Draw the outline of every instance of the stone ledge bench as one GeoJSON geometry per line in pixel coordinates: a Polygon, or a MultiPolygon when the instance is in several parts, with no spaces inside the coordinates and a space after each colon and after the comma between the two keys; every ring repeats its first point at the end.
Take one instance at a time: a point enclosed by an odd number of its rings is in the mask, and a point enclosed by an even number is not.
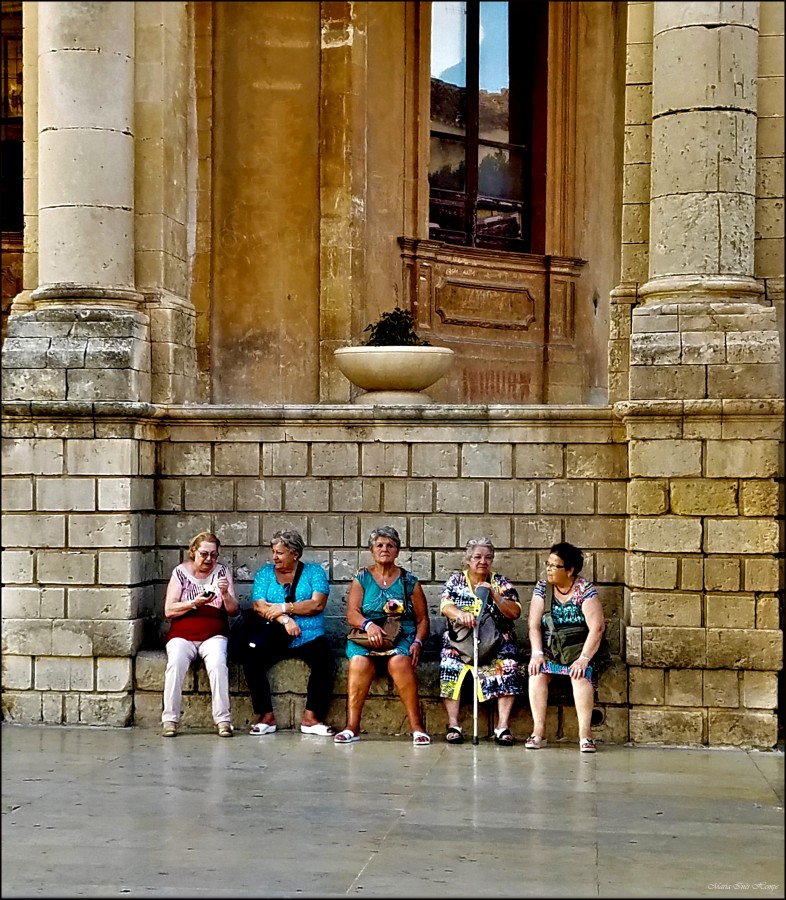
{"type": "MultiPolygon", "coordinates": [[[[595,738],[610,743],[625,743],[628,739],[628,718],[626,665],[616,659],[600,680],[596,707],[603,722],[594,726],[595,738]]],[[[134,725],[160,728],[166,653],[164,649],[139,651],[134,662],[134,725]]],[[[278,727],[282,729],[298,728],[304,707],[308,667],[301,660],[287,659],[275,664],[268,673],[278,727]]],[[[363,712],[362,732],[389,735],[409,733],[407,720],[391,679],[386,674],[373,680],[363,712]]],[[[211,699],[208,680],[202,661],[197,658],[186,678],[183,690],[181,726],[184,730],[212,730],[211,699]]],[[[421,662],[418,671],[421,701],[425,728],[435,737],[445,734],[447,717],[439,692],[439,660],[432,655],[421,662]]],[[[547,718],[547,736],[549,740],[578,740],[576,716],[570,695],[551,687],[547,718]]],[[[241,665],[229,661],[232,720],[237,733],[242,734],[256,720],[241,665]]],[[[333,698],[326,719],[339,730],[345,724],[346,708],[347,658],[336,650],[337,669],[333,698]]],[[[511,729],[517,739],[524,739],[532,731],[532,720],[526,696],[516,702],[511,720],[511,729]]],[[[480,704],[478,734],[491,735],[495,722],[496,704],[480,704]]],[[[468,681],[462,696],[462,723],[467,734],[472,731],[472,701],[468,681]]]]}

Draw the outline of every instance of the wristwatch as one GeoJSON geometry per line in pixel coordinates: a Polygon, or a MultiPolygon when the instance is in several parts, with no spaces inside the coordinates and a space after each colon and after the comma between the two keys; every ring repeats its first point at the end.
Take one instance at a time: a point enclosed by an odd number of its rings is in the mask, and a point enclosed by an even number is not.
{"type": "Polygon", "coordinates": [[[279,617],[279,621],[283,624],[285,624],[291,621],[290,616],[286,615],[283,615],[279,617]]]}

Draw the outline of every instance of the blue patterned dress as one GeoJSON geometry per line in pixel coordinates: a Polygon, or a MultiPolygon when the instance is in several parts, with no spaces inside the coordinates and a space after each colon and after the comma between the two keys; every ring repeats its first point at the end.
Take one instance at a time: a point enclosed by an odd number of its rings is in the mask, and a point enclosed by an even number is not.
{"type": "MultiPolygon", "coordinates": [[[[597,591],[594,585],[582,576],[578,575],[575,579],[573,593],[570,599],[564,602],[557,601],[556,594],[553,596],[551,612],[555,627],[570,625],[587,625],[582,608],[583,603],[589,599],[598,597],[597,591]]],[[[544,659],[540,672],[545,674],[570,676],[570,667],[559,663],[549,658],[549,653],[546,641],[546,624],[542,621],[542,627],[544,659]]],[[[533,592],[533,600],[538,597],[545,602],[546,581],[539,581],[536,585],[533,592]]],[[[585,670],[585,676],[593,685],[597,687],[597,677],[593,671],[593,667],[590,663],[585,670]]]]}

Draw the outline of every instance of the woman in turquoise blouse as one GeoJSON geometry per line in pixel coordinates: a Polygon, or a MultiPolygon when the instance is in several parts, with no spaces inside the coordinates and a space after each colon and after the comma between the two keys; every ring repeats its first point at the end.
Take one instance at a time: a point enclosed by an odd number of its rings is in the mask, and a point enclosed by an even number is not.
{"type": "Polygon", "coordinates": [[[267,675],[268,669],[285,657],[302,659],[310,669],[305,707],[300,727],[302,733],[324,736],[335,736],[335,729],[323,722],[331,699],[335,670],[335,661],[325,631],[324,610],[330,590],[327,577],[321,565],[301,562],[305,542],[295,530],[281,530],[271,538],[272,562],[256,572],[251,597],[253,610],[270,622],[277,622],[285,628],[284,643],[271,642],[266,646],[247,645],[243,648],[241,659],[258,721],[250,728],[250,734],[261,735],[274,733],[277,727],[267,675]]]}
{"type": "Polygon", "coordinates": [[[416,670],[419,662],[423,641],[428,637],[430,624],[425,595],[416,577],[395,564],[402,545],[398,533],[393,527],[384,526],[371,531],[369,547],[374,563],[356,573],[349,590],[347,604],[347,620],[350,626],[361,628],[368,634],[370,648],[347,640],[347,655],[349,661],[347,695],[347,725],[334,739],[335,743],[344,744],[360,741],[360,723],[362,711],[379,659],[385,660],[387,671],[393,680],[409,720],[414,746],[429,745],[432,739],[425,731],[421,717],[416,670]],[[381,626],[388,614],[401,614],[401,629],[391,650],[381,650],[384,632],[381,626]]]}

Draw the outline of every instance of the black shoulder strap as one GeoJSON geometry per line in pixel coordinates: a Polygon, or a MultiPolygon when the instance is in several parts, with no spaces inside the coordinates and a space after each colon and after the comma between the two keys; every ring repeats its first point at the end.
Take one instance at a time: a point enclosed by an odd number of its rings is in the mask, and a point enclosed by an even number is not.
{"type": "Polygon", "coordinates": [[[546,584],[544,601],[545,599],[545,610],[544,610],[546,614],[551,614],[552,607],[553,593],[553,585],[547,582],[546,584]]]}
{"type": "Polygon", "coordinates": [[[296,589],[301,575],[304,569],[304,564],[302,561],[298,560],[296,571],[290,586],[289,595],[289,600],[294,602],[296,589]]]}
{"type": "Polygon", "coordinates": [[[404,613],[406,613],[408,608],[409,597],[408,590],[408,571],[401,566],[401,576],[403,594],[404,602],[404,613]]]}

